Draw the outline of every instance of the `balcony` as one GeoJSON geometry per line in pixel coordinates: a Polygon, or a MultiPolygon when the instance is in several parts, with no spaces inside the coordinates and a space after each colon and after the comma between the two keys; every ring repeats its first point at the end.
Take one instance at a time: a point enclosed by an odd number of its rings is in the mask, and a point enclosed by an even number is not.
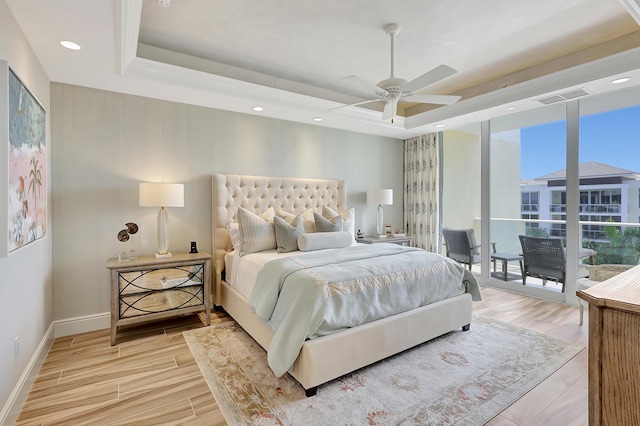
{"type": "MultiPolygon", "coordinates": [[[[582,231],[581,248],[595,250],[596,254],[593,260],[584,255],[580,260],[577,269],[578,277],[588,277],[588,271],[585,265],[590,263],[601,264],[620,264],[637,265],[640,258],[640,224],[634,223],[579,221],[580,227],[582,231]]],[[[566,220],[546,220],[491,218],[491,241],[497,243],[497,252],[519,254],[521,250],[518,235],[525,235],[555,237],[564,240],[566,236],[566,220]]],[[[496,272],[492,263],[490,268],[491,284],[496,284],[502,288],[511,287],[517,291],[522,289],[522,283],[520,267],[517,261],[507,262],[508,282],[502,281],[501,262],[497,261],[496,272]]],[[[543,283],[541,279],[527,277],[525,288],[533,288],[558,293],[562,292],[562,284],[551,281],[543,283]]],[[[473,265],[472,272],[481,273],[482,265],[473,265]]]]}

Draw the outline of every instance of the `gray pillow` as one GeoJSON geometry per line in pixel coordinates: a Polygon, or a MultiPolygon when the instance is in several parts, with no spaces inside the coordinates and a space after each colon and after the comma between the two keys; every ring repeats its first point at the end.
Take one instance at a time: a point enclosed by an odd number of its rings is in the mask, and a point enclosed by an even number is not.
{"type": "Polygon", "coordinates": [[[318,213],[314,213],[314,219],[316,232],[339,232],[343,231],[343,220],[341,216],[337,216],[331,219],[327,219],[318,213]]]}
{"type": "Polygon", "coordinates": [[[305,232],[304,224],[302,219],[299,215],[293,219],[290,224],[283,218],[276,216],[274,219],[275,231],[277,246],[277,253],[284,253],[298,250],[298,243],[297,245],[298,236],[305,232]]]}

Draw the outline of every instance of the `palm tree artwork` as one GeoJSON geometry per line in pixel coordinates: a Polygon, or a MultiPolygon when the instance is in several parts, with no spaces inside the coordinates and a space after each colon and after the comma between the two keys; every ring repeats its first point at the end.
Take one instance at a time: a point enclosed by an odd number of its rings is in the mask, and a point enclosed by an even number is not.
{"type": "MultiPolygon", "coordinates": [[[[33,207],[36,212],[37,212],[37,200],[40,194],[42,183],[42,177],[38,159],[35,155],[30,161],[31,169],[29,173],[29,193],[33,193],[34,204],[33,207]]],[[[35,217],[35,224],[37,227],[37,213],[35,217]]]]}

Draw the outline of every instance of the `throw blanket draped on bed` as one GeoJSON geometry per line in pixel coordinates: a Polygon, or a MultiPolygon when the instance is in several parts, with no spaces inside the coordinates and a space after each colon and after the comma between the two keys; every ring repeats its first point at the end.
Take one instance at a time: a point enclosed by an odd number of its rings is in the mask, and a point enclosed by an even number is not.
{"type": "Polygon", "coordinates": [[[373,321],[467,292],[471,294],[473,300],[481,300],[479,287],[475,278],[470,272],[459,264],[445,257],[419,249],[389,244],[374,244],[370,245],[358,245],[337,250],[308,253],[270,261],[260,270],[249,302],[252,309],[275,333],[268,352],[268,363],[278,378],[292,367],[305,340],[373,321]]]}

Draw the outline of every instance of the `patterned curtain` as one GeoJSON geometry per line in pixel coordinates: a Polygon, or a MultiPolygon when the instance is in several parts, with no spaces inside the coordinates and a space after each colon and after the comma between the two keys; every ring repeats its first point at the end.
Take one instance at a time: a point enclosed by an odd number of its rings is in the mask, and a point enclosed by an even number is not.
{"type": "Polygon", "coordinates": [[[413,236],[415,246],[433,252],[438,252],[440,238],[439,234],[440,220],[440,202],[439,141],[438,132],[428,134],[405,140],[404,171],[404,183],[405,187],[404,202],[404,223],[408,234],[413,236]]]}

